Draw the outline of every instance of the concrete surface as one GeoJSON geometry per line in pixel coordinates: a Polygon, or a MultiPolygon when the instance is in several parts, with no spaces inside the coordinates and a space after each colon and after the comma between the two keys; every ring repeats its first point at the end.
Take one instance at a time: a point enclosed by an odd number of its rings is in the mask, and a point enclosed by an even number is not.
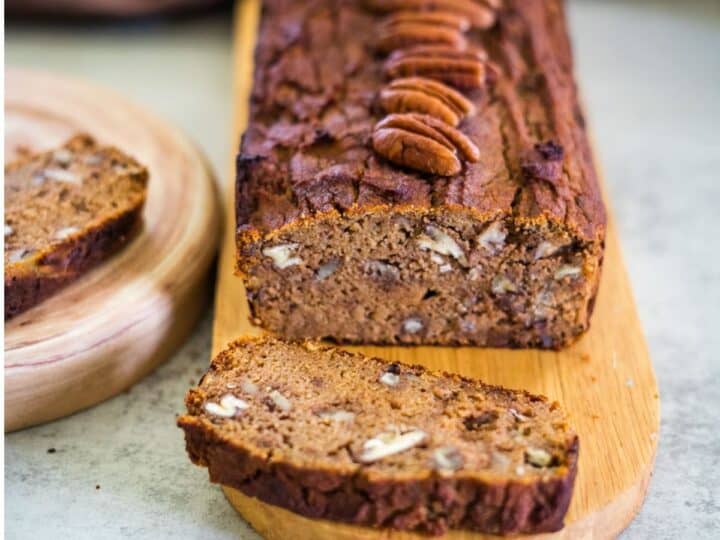
{"type": "MultiPolygon", "coordinates": [[[[624,252],[660,384],[662,404],[662,428],[655,472],[645,504],[623,539],[720,538],[720,363],[715,359],[720,344],[720,2],[686,2],[574,0],[569,4],[580,80],[620,230],[624,252]]],[[[183,349],[134,389],[90,410],[50,424],[5,436],[5,532],[8,539],[45,538],[204,538],[256,538],[225,501],[217,487],[208,485],[206,471],[190,466],[172,416],[181,410],[183,394],[207,365],[210,343],[210,312],[183,349]]],[[[230,152],[230,15],[218,15],[198,20],[93,27],[9,24],[6,29],[6,64],[43,67],[84,76],[113,86],[179,125],[204,148],[220,177],[225,179],[230,152]]]]}

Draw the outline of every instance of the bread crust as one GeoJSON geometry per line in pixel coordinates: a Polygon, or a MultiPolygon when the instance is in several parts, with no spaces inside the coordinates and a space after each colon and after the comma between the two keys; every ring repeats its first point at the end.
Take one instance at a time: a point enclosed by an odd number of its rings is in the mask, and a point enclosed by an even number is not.
{"type": "Polygon", "coordinates": [[[58,290],[77,279],[82,274],[121,249],[139,232],[141,222],[142,204],[124,212],[85,232],[82,236],[74,238],[63,244],[48,251],[37,259],[38,268],[30,269],[25,267],[8,269],[5,274],[5,320],[9,319],[46,299],[58,290]]]}
{"type": "Polygon", "coordinates": [[[379,68],[383,60],[372,52],[373,31],[382,19],[362,8],[362,2],[331,2],[326,0],[310,4],[273,0],[265,2],[256,51],[250,120],[237,160],[236,206],[239,248],[291,223],[309,227],[315,216],[330,211],[390,211],[410,205],[421,209],[462,207],[482,216],[511,215],[523,220],[546,219],[562,225],[584,242],[598,242],[604,238],[606,216],[573,75],[572,60],[562,0],[508,0],[498,15],[498,23],[491,30],[469,34],[472,45],[486,49],[497,69],[496,80],[487,88],[467,95],[479,110],[460,125],[461,131],[473,139],[483,151],[478,164],[467,164],[463,172],[446,180],[400,168],[377,158],[368,145],[373,123],[382,116],[373,102],[385,81],[379,68]],[[553,179],[543,177],[547,155],[536,147],[553,140],[565,152],[561,176],[553,179]],[[354,116],[344,124],[331,122],[326,118],[348,113],[350,107],[354,116]],[[323,44],[334,44],[338,50],[329,56],[323,44]],[[323,149],[322,159],[317,157],[315,149],[323,149]]]}
{"type": "MultiPolygon", "coordinates": [[[[388,527],[421,531],[434,535],[442,535],[449,529],[467,529],[497,535],[534,534],[560,530],[571,499],[577,466],[576,456],[565,476],[545,482],[521,482],[490,483],[479,478],[456,479],[437,477],[410,479],[401,481],[381,480],[374,481],[350,475],[339,475],[329,470],[298,468],[289,463],[273,461],[213,435],[211,428],[195,418],[181,417],[177,423],[185,431],[187,451],[193,463],[207,467],[211,482],[235,488],[266,503],[281,507],[310,518],[331,520],[371,527],[388,527]],[[437,502],[452,505],[452,515],[430,519],[427,512],[437,502]],[[483,510],[473,511],[482,505],[483,510]]],[[[577,437],[571,452],[575,457],[579,447],[577,437]]]]}

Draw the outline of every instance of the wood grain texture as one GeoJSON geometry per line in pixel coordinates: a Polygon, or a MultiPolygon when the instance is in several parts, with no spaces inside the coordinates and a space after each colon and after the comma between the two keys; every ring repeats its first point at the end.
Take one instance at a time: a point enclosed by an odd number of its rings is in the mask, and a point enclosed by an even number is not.
{"type": "MultiPolygon", "coordinates": [[[[580,462],[574,495],[563,531],[542,538],[583,539],[613,538],[628,524],[641,506],[653,466],[659,426],[659,398],[654,374],[621,255],[612,215],[609,222],[604,270],[591,330],[573,346],[560,352],[552,351],[425,347],[347,347],[392,361],[398,360],[478,378],[486,382],[546,395],[559,401],[567,411],[580,437],[580,462]]],[[[267,538],[300,540],[391,539],[424,539],[416,534],[374,530],[304,518],[246,496],[235,490],[223,488],[230,502],[254,528],[267,538]]],[[[260,333],[249,322],[249,313],[241,280],[233,275],[234,255],[234,227],[232,189],[226,197],[227,212],[217,285],[213,354],[240,335],[260,333]]],[[[246,0],[238,4],[235,35],[235,145],[247,119],[247,98],[252,78],[252,54],[258,14],[258,0],[246,0]]],[[[485,536],[467,532],[453,531],[447,535],[451,539],[478,540],[485,536]]]]}
{"type": "Polygon", "coordinates": [[[5,430],[10,431],[70,414],[108,398],[129,387],[167,357],[182,343],[206,305],[210,290],[206,275],[214,256],[220,221],[214,183],[202,155],[177,131],[143,109],[104,88],[46,73],[11,69],[6,72],[5,117],[5,150],[8,161],[21,148],[37,151],[55,147],[77,132],[88,132],[102,144],[113,144],[148,166],[150,177],[142,231],[120,252],[50,298],[5,324],[5,430]]]}

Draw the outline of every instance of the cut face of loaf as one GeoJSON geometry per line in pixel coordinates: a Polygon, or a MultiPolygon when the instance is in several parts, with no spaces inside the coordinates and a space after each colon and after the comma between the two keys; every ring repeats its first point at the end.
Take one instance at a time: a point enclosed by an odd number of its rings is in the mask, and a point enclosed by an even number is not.
{"type": "Polygon", "coordinates": [[[421,344],[466,344],[503,347],[561,347],[588,328],[602,255],[601,246],[580,242],[568,230],[548,222],[502,218],[483,220],[469,212],[389,209],[381,211],[320,218],[244,246],[242,257],[248,295],[256,321],[271,330],[291,339],[328,337],[343,342],[421,344]]]}
{"type": "Polygon", "coordinates": [[[4,186],[5,206],[5,315],[6,319],[34,305],[125,244],[141,219],[141,212],[146,198],[147,170],[132,158],[111,147],[101,147],[88,135],[77,135],[60,148],[47,152],[26,156],[6,166],[4,186]]]}
{"type": "Polygon", "coordinates": [[[248,126],[238,155],[236,194],[237,232],[237,267],[244,278],[254,322],[287,339],[324,338],[350,343],[462,345],[561,348],[587,330],[600,277],[605,229],[605,212],[577,95],[562,0],[506,0],[485,6],[469,0],[454,3],[317,1],[312,3],[266,0],[263,5],[248,126]]]}
{"type": "Polygon", "coordinates": [[[310,343],[293,344],[268,338],[237,342],[217,356],[198,386],[186,395],[187,414],[177,420],[185,432],[187,449],[193,463],[208,467],[211,480],[305,516],[375,527],[388,527],[439,534],[452,527],[495,534],[536,533],[560,529],[571,497],[577,461],[578,441],[557,404],[539,396],[488,385],[454,375],[430,373],[420,367],[388,362],[310,343]]]}

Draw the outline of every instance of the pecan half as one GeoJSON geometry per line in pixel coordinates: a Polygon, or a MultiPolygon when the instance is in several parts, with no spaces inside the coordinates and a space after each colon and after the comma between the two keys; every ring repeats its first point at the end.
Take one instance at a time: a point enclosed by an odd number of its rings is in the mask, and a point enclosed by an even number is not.
{"type": "Polygon", "coordinates": [[[365,4],[369,9],[380,12],[411,11],[444,11],[458,14],[467,18],[473,27],[484,29],[493,25],[496,19],[495,10],[488,5],[497,1],[491,0],[486,3],[480,3],[473,0],[365,0],[365,4]]]}
{"type": "Polygon", "coordinates": [[[372,144],[375,151],[393,163],[431,174],[450,176],[460,173],[462,166],[458,154],[470,161],[478,161],[479,151],[472,141],[455,128],[432,116],[413,113],[404,114],[390,114],[376,125],[372,138],[372,144]]]}
{"type": "Polygon", "coordinates": [[[473,162],[477,162],[480,157],[479,149],[467,136],[457,129],[438,120],[432,117],[425,115],[414,114],[410,113],[417,119],[425,122],[431,127],[435,129],[452,142],[455,147],[463,156],[468,161],[473,162]]]}
{"type": "Polygon", "coordinates": [[[483,51],[477,49],[461,50],[443,45],[421,45],[395,51],[386,61],[384,65],[384,72],[388,77],[393,78],[412,76],[420,76],[441,81],[456,87],[467,89],[484,87],[486,80],[487,72],[485,68],[487,57],[483,51]]]}
{"type": "Polygon", "coordinates": [[[472,102],[452,88],[440,82],[421,77],[409,77],[394,80],[380,92],[379,100],[382,107],[386,112],[391,113],[413,112],[424,113],[440,119],[451,125],[456,126],[463,117],[475,113],[475,108],[472,102]]]}
{"type": "Polygon", "coordinates": [[[381,30],[376,43],[379,51],[387,53],[401,48],[424,44],[440,44],[462,49],[466,47],[467,43],[461,32],[455,28],[440,25],[436,23],[418,22],[400,22],[389,25],[381,30]]]}
{"type": "Polygon", "coordinates": [[[470,22],[466,17],[461,14],[443,11],[397,11],[387,16],[381,24],[381,28],[385,28],[402,23],[417,23],[432,24],[445,27],[453,28],[461,32],[467,32],[470,28],[470,22]]]}

